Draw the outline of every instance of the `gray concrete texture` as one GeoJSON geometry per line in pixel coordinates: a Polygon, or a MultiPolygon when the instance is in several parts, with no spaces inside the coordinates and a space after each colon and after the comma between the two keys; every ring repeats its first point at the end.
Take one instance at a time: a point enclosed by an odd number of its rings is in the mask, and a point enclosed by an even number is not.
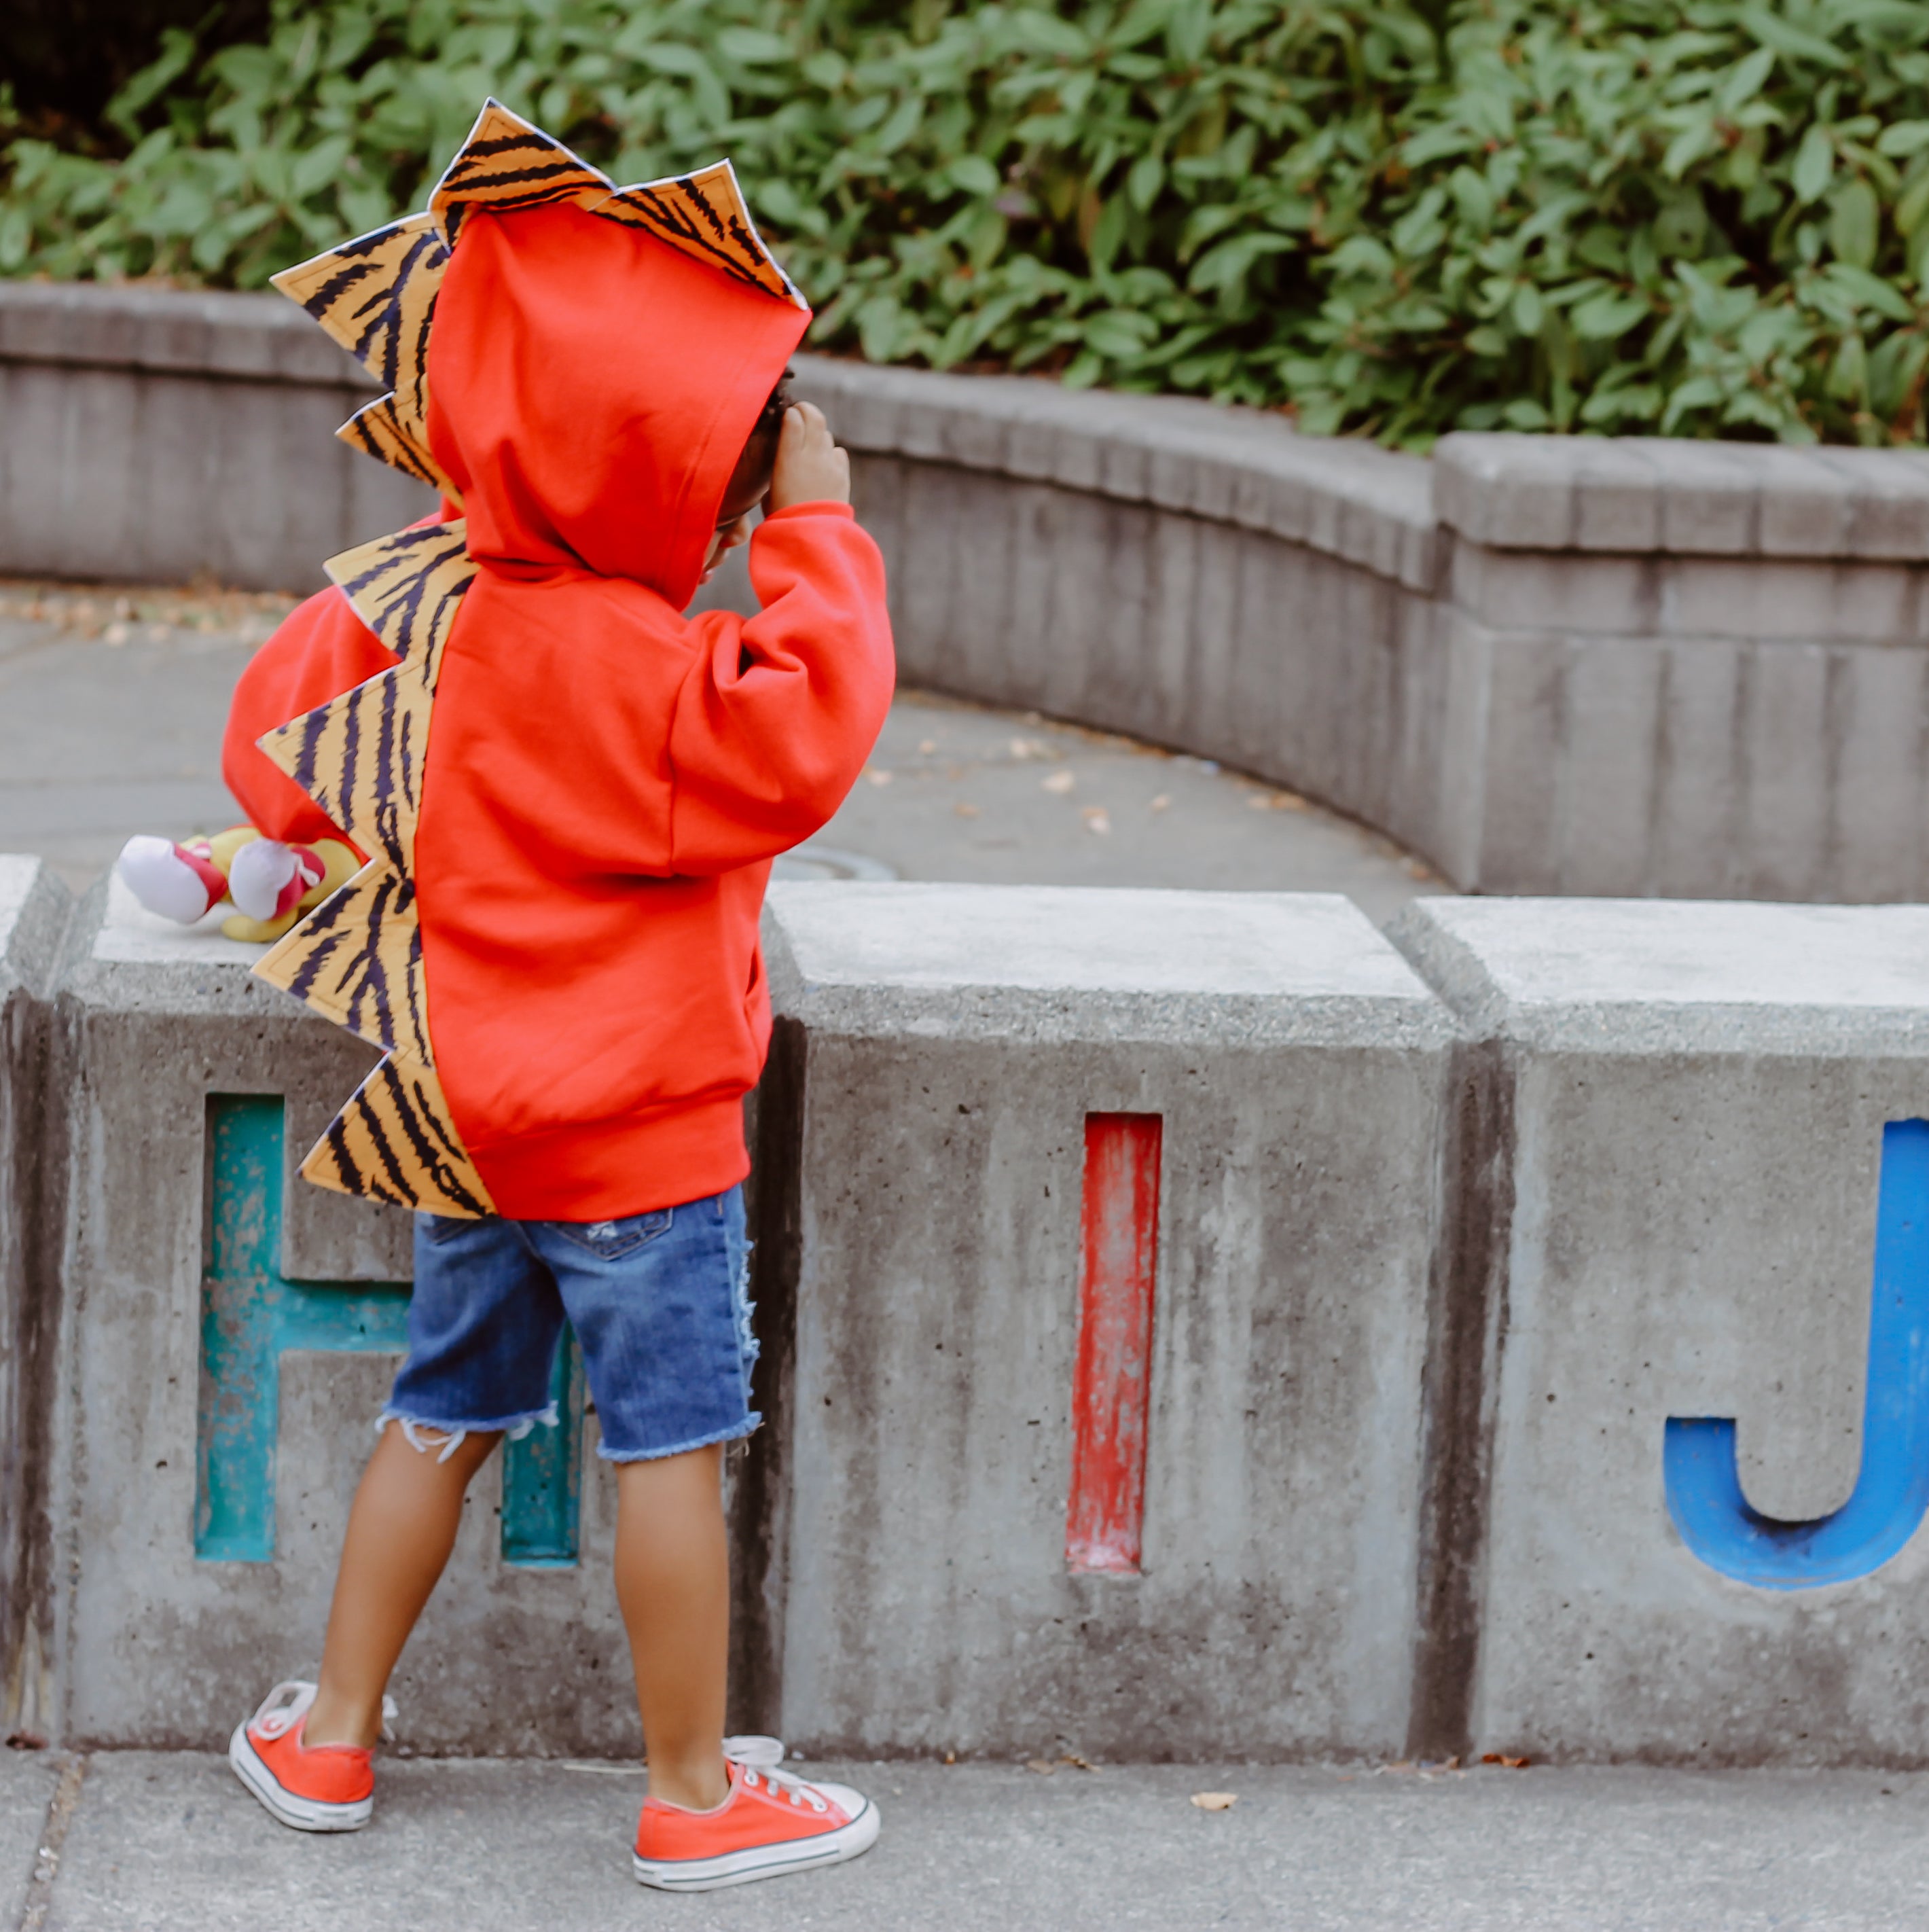
{"type": "Polygon", "coordinates": [[[782,1724],[812,1749],[1011,1752],[1044,1733],[1088,1754],[1397,1753],[1407,1736],[1437,1139],[1454,1033],[1438,1004],[1356,909],[1336,897],[850,885],[776,887],[768,920],[771,981],[801,1160],[794,1178],[764,1171],[759,1188],[793,1187],[800,1250],[778,1554],[782,1724]],[[1071,1574],[1066,1563],[1087,1114],[1157,1114],[1164,1139],[1142,1574],[1071,1574]]]}
{"type": "Polygon", "coordinates": [[[0,290],[0,568],[11,574],[140,581],[184,580],[202,574],[252,589],[319,588],[323,556],[412,521],[434,508],[432,493],[334,440],[334,430],[375,394],[370,380],[295,306],[280,298],[8,282],[0,290]]]}
{"type": "MultiPolygon", "coordinates": [[[[641,1775],[613,1764],[385,1761],[374,1824],[352,1838],[302,1838],[274,1824],[214,1757],[104,1752],[86,1760],[53,1875],[30,1894],[48,1932],[335,1932],[344,1925],[441,1932],[526,1932],[562,1924],[583,1932],[670,1923],[692,1932],[743,1932],[774,1924],[862,1932],[995,1932],[1047,1924],[1076,1932],[1226,1927],[1246,1932],[1376,1932],[1408,1925],[1433,1932],[1901,1932],[1929,1918],[1921,1848],[1929,1803],[1924,1778],[1894,1774],[1698,1773],[1632,1768],[1421,1774],[1396,1769],[1113,1766],[1042,1777],[1013,1765],[835,1762],[801,1768],[856,1784],[878,1800],[886,1822],[877,1849],[854,1864],[761,1886],[673,1900],[639,1892],[627,1870],[641,1775]],[[1188,1802],[1202,1788],[1236,1793],[1232,1810],[1204,1813],[1188,1802]]],[[[0,1768],[0,1851],[10,1881],[29,1860],[49,1773],[32,1759],[0,1768]]]]}
{"type": "MultiPolygon", "coordinates": [[[[1929,550],[1929,460],[1918,451],[1793,450],[1634,440],[1454,435],[1427,460],[1343,442],[1299,438],[1277,417],[1175,399],[1068,392],[1041,380],[946,376],[804,356],[799,373],[856,453],[858,500],[892,562],[894,611],[905,662],[921,682],[980,702],[1046,712],[1236,764],[1382,830],[1468,890],[1865,902],[1929,894],[1924,810],[1922,577],[1929,550]]],[[[218,571],[236,583],[307,586],[329,549],[390,528],[424,506],[420,492],[325,438],[366,390],[365,379],[279,298],[12,284],[0,290],[0,394],[10,430],[0,463],[0,569],[129,578],[218,571]]]]}
{"type": "Polygon", "coordinates": [[[1929,1710],[1920,1689],[1929,1660],[1929,1535],[1922,1532],[1874,1574],[1815,1588],[1762,1589],[1717,1573],[1685,1546],[1664,1502],[1663,1429],[1669,1416],[1736,1418],[1740,1477],[1748,1502],[1771,1518],[1804,1522],[1840,1508],[1855,1486],[1862,1458],[1877,1182],[1885,1123],[1929,1115],[1929,910],[1430,899],[1401,914],[1392,934],[1472,1030],[1498,1042],[1487,1158],[1507,1174],[1490,1278],[1460,1311],[1486,1394],[1462,1449],[1485,1503],[1460,1532],[1478,1645],[1468,1720],[1474,1748],[1576,1760],[1638,1758],[1688,1763],[1922,1764],[1929,1756],[1929,1710]]]}
{"type": "Polygon", "coordinates": [[[57,1293],[58,1252],[48,1195],[57,1182],[65,1112],[52,1058],[55,1048],[49,1000],[71,902],[64,886],[44,867],[31,858],[0,855],[0,1720],[6,1732],[42,1730],[47,1719],[40,1694],[49,1580],[44,1538],[35,1532],[46,1508],[47,1410],[54,1372],[46,1312],[57,1293]]]}

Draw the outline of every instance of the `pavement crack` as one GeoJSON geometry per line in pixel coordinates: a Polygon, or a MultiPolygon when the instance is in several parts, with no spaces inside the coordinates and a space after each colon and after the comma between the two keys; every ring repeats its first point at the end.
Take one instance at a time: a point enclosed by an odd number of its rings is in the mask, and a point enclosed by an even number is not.
{"type": "Polygon", "coordinates": [[[89,1761],[86,1754],[75,1753],[67,1756],[51,1799],[39,1840],[34,1869],[27,1890],[18,1932],[42,1932],[51,1906],[66,1835],[80,1800],[89,1761]]]}

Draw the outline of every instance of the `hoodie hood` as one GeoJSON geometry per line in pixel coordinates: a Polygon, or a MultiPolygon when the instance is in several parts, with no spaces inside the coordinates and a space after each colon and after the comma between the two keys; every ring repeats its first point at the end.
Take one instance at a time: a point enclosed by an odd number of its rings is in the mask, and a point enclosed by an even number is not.
{"type": "Polygon", "coordinates": [[[733,278],[652,236],[561,202],[507,213],[477,209],[464,221],[438,295],[428,350],[427,427],[430,450],[464,503],[469,555],[484,568],[515,578],[577,570],[643,584],[680,611],[694,596],[728,482],[760,412],[809,323],[809,311],[733,278]]]}

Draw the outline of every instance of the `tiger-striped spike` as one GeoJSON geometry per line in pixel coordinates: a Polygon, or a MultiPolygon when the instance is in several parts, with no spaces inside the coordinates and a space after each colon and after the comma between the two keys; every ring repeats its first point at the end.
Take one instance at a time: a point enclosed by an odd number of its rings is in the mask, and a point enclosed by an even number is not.
{"type": "Polygon", "coordinates": [[[477,568],[466,552],[466,522],[458,520],[414,526],[334,556],[323,566],[360,616],[385,646],[410,666],[420,668],[424,682],[432,692],[442,651],[462,596],[474,578],[477,568]]]}
{"type": "Polygon", "coordinates": [[[400,394],[412,421],[424,416],[426,350],[437,294],[449,257],[446,242],[434,214],[424,212],[404,218],[274,275],[272,285],[300,304],[330,337],[355,356],[385,388],[400,394]]]}
{"type": "Polygon", "coordinates": [[[412,665],[398,665],[260,739],[259,746],[364,853],[381,853],[398,872],[412,876],[413,844],[432,696],[412,665]]]}
{"type": "Polygon", "coordinates": [[[609,197],[615,185],[608,176],[492,98],[488,100],[467,137],[432,193],[428,207],[450,248],[454,247],[464,218],[478,208],[505,214],[566,200],[589,207],[609,197]]]}
{"type": "Polygon", "coordinates": [[[407,420],[393,393],[376,399],[349,418],[334,432],[338,440],[433,488],[459,504],[461,495],[435,460],[425,439],[407,420]]]}
{"type": "Polygon", "coordinates": [[[457,1133],[440,1081],[433,1070],[410,1054],[391,1054],[376,1067],[302,1162],[301,1172],[309,1181],[335,1191],[452,1216],[475,1218],[494,1212],[494,1202],[457,1133]]]}
{"type": "Polygon", "coordinates": [[[254,968],[256,975],[372,1046],[433,1065],[414,886],[383,860],[372,861],[274,946],[254,968]]]}
{"type": "Polygon", "coordinates": [[[740,189],[732,164],[725,159],[690,175],[622,188],[591,212],[624,225],[643,228],[666,243],[780,300],[806,308],[803,297],[763,242],[740,189]]]}

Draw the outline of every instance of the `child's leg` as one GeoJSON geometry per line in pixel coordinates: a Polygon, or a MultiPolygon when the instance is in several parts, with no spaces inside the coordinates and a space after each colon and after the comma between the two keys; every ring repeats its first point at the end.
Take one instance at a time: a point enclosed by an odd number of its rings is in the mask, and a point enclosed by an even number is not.
{"type": "Polygon", "coordinates": [[[425,1448],[414,1448],[399,1422],[385,1427],[358,1490],[349,1522],[327,1629],[318,1692],[307,1721],[304,1742],[310,1747],[337,1742],[372,1748],[380,1736],[382,1698],[392,1672],[453,1550],[468,1483],[500,1438],[498,1432],[467,1433],[443,1460],[444,1438],[416,1429],[425,1448]]]}
{"type": "Polygon", "coordinates": [[[721,1495],[722,1446],[715,1445],[662,1458],[620,1463],[615,1571],[618,1597],[630,1640],[652,1796],[698,1810],[722,1804],[730,1790],[722,1755],[729,1625],[728,1554],[721,1495]]]}

